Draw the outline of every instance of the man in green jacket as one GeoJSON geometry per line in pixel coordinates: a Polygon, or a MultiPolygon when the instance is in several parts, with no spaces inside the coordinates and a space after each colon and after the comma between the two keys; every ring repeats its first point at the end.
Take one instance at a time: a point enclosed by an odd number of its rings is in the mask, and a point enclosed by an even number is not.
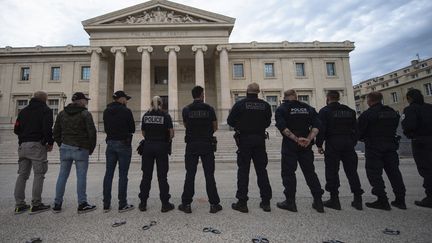
{"type": "Polygon", "coordinates": [[[79,91],[72,96],[72,103],[68,105],[65,109],[58,114],[54,127],[54,139],[60,148],[60,156],[61,164],[56,186],[56,195],[54,203],[53,211],[57,213],[61,212],[64,193],[66,184],[71,168],[73,161],[75,161],[77,177],[78,209],[78,213],[84,213],[95,210],[96,206],[88,204],[86,192],[86,180],[89,161],[89,157],[95,149],[96,143],[96,130],[91,113],[86,108],[89,98],[79,91]]]}

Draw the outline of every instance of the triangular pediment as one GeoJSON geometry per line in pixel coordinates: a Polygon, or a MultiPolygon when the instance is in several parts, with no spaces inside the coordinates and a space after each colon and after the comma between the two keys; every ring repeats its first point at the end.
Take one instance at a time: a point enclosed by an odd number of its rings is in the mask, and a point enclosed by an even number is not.
{"type": "Polygon", "coordinates": [[[203,10],[180,4],[164,0],[153,0],[147,2],[100,16],[83,21],[82,23],[84,27],[91,26],[115,26],[128,25],[126,26],[135,25],[133,26],[142,25],[183,25],[208,24],[212,25],[215,24],[234,25],[235,19],[233,18],[203,10]]]}

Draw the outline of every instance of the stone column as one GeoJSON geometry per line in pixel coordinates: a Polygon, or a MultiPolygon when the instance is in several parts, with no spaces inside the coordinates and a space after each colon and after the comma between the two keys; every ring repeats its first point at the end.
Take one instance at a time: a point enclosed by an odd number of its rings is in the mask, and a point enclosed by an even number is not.
{"type": "Polygon", "coordinates": [[[220,105],[221,119],[220,123],[222,124],[226,124],[227,122],[226,120],[228,116],[231,105],[230,85],[229,76],[229,68],[228,51],[232,49],[231,45],[218,45],[216,49],[219,51],[220,61],[220,83],[221,95],[220,93],[221,100],[220,105]]]}
{"type": "Polygon", "coordinates": [[[195,54],[195,77],[196,85],[205,88],[205,79],[204,60],[204,51],[205,53],[208,49],[207,46],[192,46],[192,50],[195,54]]]}
{"type": "Polygon", "coordinates": [[[150,55],[153,51],[153,48],[150,46],[141,46],[137,48],[138,52],[142,53],[141,85],[141,107],[140,105],[141,112],[141,116],[150,108],[151,104],[151,64],[150,55]]]}
{"type": "Polygon", "coordinates": [[[168,106],[169,110],[173,119],[173,121],[177,121],[178,119],[178,98],[177,65],[177,54],[180,50],[180,46],[166,46],[164,49],[168,54],[168,106]]]}
{"type": "Polygon", "coordinates": [[[120,90],[124,90],[124,56],[126,52],[126,47],[112,47],[111,50],[112,53],[115,54],[115,64],[114,83],[114,92],[120,90]]]}
{"type": "Polygon", "coordinates": [[[99,120],[99,96],[100,62],[101,64],[100,56],[102,53],[102,49],[97,47],[93,48],[90,48],[86,51],[91,54],[90,79],[89,82],[89,96],[91,100],[89,102],[88,106],[89,110],[92,114],[96,127],[97,128],[98,128],[99,120]]]}

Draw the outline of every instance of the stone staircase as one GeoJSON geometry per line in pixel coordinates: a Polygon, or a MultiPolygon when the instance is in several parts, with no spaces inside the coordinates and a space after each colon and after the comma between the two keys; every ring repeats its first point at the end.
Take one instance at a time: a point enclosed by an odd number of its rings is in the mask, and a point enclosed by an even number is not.
{"type": "MultiPolygon", "coordinates": [[[[214,134],[218,140],[218,148],[215,154],[216,162],[236,163],[236,153],[237,148],[233,136],[234,132],[225,127],[223,127],[214,134]]],[[[0,130],[0,163],[17,163],[17,137],[14,135],[12,130],[6,129],[8,130],[0,130]]],[[[265,141],[269,160],[269,162],[280,162],[281,157],[280,152],[282,138],[279,132],[276,128],[272,127],[267,130],[269,133],[271,139],[265,141]]],[[[184,128],[178,127],[175,130],[175,137],[173,141],[172,154],[170,157],[170,162],[184,162],[184,155],[185,149],[184,136],[185,132],[184,128]]],[[[90,157],[90,163],[105,163],[105,152],[106,146],[105,139],[106,135],[99,131],[97,145],[95,151],[90,157]]],[[[133,138],[133,146],[132,163],[139,163],[141,160],[140,156],[135,151],[142,137],[138,131],[133,138]]],[[[50,163],[59,163],[59,151],[57,146],[55,144],[53,151],[48,154],[48,159],[50,163]]],[[[323,155],[318,154],[316,151],[316,147],[314,147],[316,159],[323,159],[323,155]]],[[[358,152],[360,158],[364,157],[362,152],[358,152]]]]}

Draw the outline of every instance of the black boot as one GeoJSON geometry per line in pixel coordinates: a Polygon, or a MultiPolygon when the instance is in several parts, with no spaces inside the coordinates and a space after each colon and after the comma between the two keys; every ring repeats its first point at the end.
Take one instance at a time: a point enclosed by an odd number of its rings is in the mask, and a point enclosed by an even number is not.
{"type": "Polygon", "coordinates": [[[268,201],[262,201],[259,206],[261,207],[259,208],[262,208],[264,212],[271,212],[270,202],[268,201]]]}
{"type": "Polygon", "coordinates": [[[421,207],[432,208],[432,195],[431,197],[427,197],[423,199],[421,201],[417,201],[413,202],[416,203],[414,204],[421,207]]]}
{"type": "Polygon", "coordinates": [[[237,203],[233,203],[232,205],[232,209],[233,209],[240,212],[244,213],[248,213],[248,209],[247,204],[245,201],[240,201],[240,199],[237,203]]]}
{"type": "Polygon", "coordinates": [[[354,199],[351,204],[352,206],[353,207],[358,210],[362,210],[363,209],[362,202],[362,196],[360,195],[354,195],[354,199]]]}
{"type": "Polygon", "coordinates": [[[278,202],[276,205],[278,208],[286,210],[293,212],[297,212],[297,208],[296,205],[295,200],[291,199],[292,200],[288,199],[282,202],[278,202]]]}
{"type": "Polygon", "coordinates": [[[326,201],[323,202],[323,205],[326,207],[331,208],[337,210],[341,210],[341,206],[340,201],[338,195],[334,194],[332,194],[330,199],[326,201]]]}
{"type": "Polygon", "coordinates": [[[179,210],[184,212],[184,213],[188,214],[192,213],[191,206],[190,204],[183,204],[183,203],[179,205],[178,208],[179,210]]]}
{"type": "Polygon", "coordinates": [[[397,207],[397,208],[405,210],[407,209],[405,201],[405,198],[403,197],[396,197],[394,201],[391,202],[391,204],[393,207],[397,207]]]}
{"type": "Polygon", "coordinates": [[[147,207],[146,209],[147,203],[146,201],[141,201],[139,205],[139,210],[142,212],[146,211],[147,207]]]}
{"type": "Polygon", "coordinates": [[[168,212],[174,209],[175,208],[174,204],[173,204],[169,202],[164,202],[166,203],[162,203],[161,212],[163,213],[168,212]]]}
{"type": "Polygon", "coordinates": [[[365,204],[367,207],[377,209],[389,211],[391,210],[391,207],[388,201],[387,197],[378,197],[378,199],[376,201],[368,203],[365,203],[365,204]]]}
{"type": "Polygon", "coordinates": [[[315,197],[313,202],[312,207],[313,208],[318,212],[320,213],[324,213],[324,207],[321,197],[315,197]]]}

